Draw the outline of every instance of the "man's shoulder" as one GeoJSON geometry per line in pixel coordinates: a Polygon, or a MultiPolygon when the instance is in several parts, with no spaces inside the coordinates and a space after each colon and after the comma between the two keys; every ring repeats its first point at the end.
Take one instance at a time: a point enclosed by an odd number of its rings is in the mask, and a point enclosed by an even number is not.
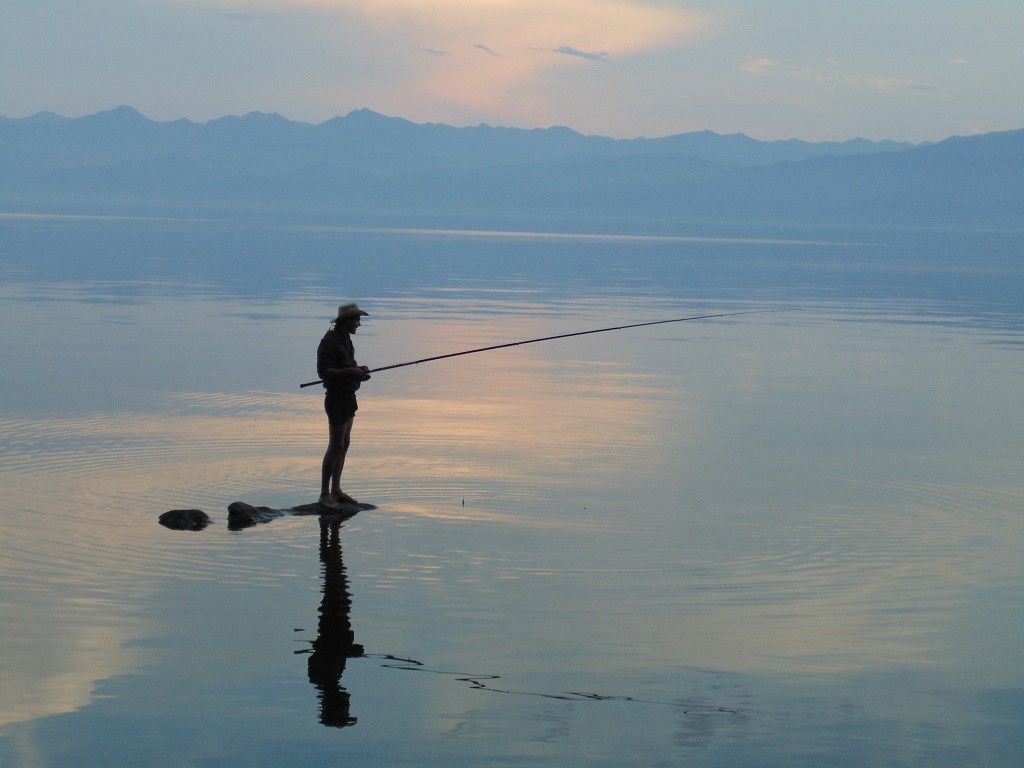
{"type": "Polygon", "coordinates": [[[318,354],[328,354],[339,355],[343,357],[352,355],[353,349],[349,334],[332,329],[326,332],[318,346],[318,354]]]}

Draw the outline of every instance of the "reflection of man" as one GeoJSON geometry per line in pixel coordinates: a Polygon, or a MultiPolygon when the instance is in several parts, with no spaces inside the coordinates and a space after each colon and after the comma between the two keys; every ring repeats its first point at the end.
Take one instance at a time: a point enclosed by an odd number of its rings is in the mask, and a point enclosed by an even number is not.
{"type": "Polygon", "coordinates": [[[350,715],[350,695],[341,685],[341,680],[348,658],[363,655],[363,646],[353,643],[354,637],[350,622],[350,595],[347,589],[347,578],[342,559],[339,535],[340,521],[320,518],[320,558],[323,568],[323,598],[320,606],[317,637],[312,644],[312,652],[308,659],[308,674],[310,682],[316,687],[320,701],[320,722],[326,726],[341,727],[356,724],[356,718],[350,715]]]}
{"type": "Polygon", "coordinates": [[[369,315],[353,303],[340,306],[332,327],[323,337],[317,349],[317,371],[325,388],[325,408],[329,424],[329,442],[322,464],[322,482],[319,503],[330,510],[340,510],[343,503],[356,503],[353,498],[340,489],[340,479],[350,441],[354,416],[357,409],[356,392],[361,382],[370,378],[369,368],[356,364],[351,336],[360,325],[361,316],[369,315]]]}

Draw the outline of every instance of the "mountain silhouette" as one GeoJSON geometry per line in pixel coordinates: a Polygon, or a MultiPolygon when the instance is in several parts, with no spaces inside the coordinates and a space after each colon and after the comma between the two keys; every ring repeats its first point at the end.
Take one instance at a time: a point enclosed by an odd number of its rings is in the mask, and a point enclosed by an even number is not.
{"type": "Polygon", "coordinates": [[[920,145],[859,139],[841,142],[761,141],[745,135],[701,131],[658,138],[617,139],[586,135],[562,126],[539,129],[421,124],[363,109],[314,125],[259,111],[201,122],[151,120],[127,105],[74,120],[47,112],[20,119],[0,118],[0,206],[10,209],[138,208],[245,209],[355,213],[381,217],[406,215],[518,217],[533,216],[626,220],[804,222],[932,225],[1019,225],[1024,185],[1024,130],[985,134],[920,145]]]}

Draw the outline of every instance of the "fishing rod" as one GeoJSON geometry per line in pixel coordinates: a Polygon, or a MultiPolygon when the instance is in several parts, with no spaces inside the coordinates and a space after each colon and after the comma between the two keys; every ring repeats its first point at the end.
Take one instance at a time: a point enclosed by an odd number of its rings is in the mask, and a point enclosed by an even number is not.
{"type": "MultiPolygon", "coordinates": [[[[696,320],[729,317],[742,315],[788,311],[784,308],[774,309],[753,310],[692,316],[609,327],[510,342],[462,351],[434,356],[370,369],[370,373],[384,371],[444,359],[493,350],[552,340],[647,326],[696,320]]],[[[311,386],[322,383],[322,379],[300,384],[300,388],[311,386]]]]}

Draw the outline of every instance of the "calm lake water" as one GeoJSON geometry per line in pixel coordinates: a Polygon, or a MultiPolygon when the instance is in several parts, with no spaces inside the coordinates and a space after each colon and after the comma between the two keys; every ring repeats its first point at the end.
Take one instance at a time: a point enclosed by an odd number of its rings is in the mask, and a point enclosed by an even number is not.
{"type": "Polygon", "coordinates": [[[1024,758],[1024,234],[726,228],[641,236],[350,227],[313,223],[7,216],[0,217],[0,665],[0,764],[16,766],[470,765],[475,766],[1019,766],[1024,758]],[[233,500],[284,508],[316,499],[326,428],[320,393],[296,386],[315,377],[314,350],[337,304],[356,299],[373,313],[355,337],[357,358],[370,367],[504,341],[677,316],[768,308],[786,311],[601,334],[382,372],[363,386],[345,477],[348,492],[379,505],[331,530],[313,517],[288,517],[241,531],[228,531],[226,507],[233,500]],[[156,524],[159,513],[184,506],[205,509],[215,522],[202,532],[173,532],[156,524]],[[333,653],[347,636],[366,650],[345,660],[333,653]]]}

